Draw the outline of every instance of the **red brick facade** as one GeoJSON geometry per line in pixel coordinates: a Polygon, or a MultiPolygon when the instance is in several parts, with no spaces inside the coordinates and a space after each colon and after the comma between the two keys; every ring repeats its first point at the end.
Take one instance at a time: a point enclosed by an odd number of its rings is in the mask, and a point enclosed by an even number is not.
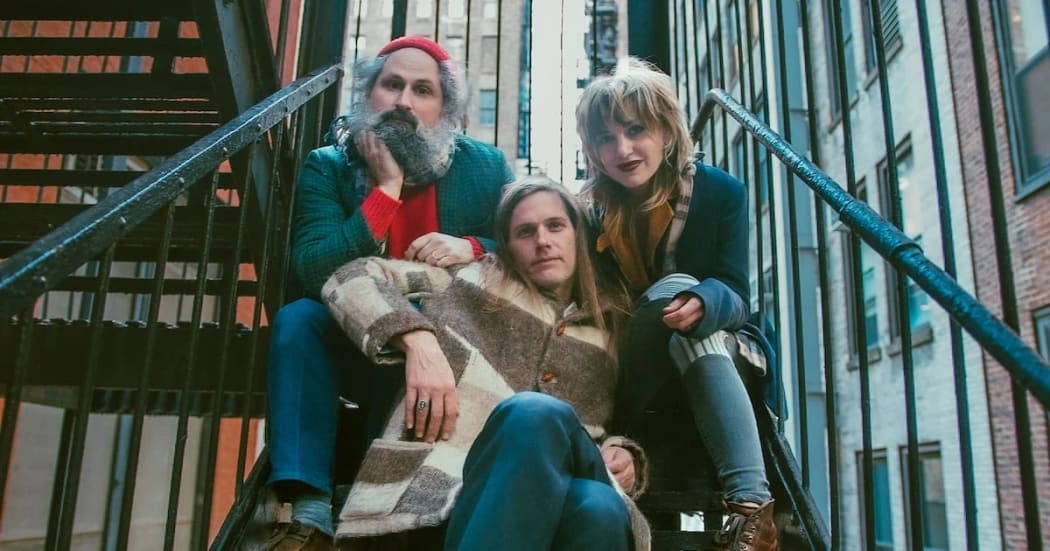
{"type": "MultiPolygon", "coordinates": [[[[1021,335],[1029,345],[1037,346],[1032,312],[1050,304],[1050,187],[1046,187],[1019,201],[1015,200],[1015,184],[999,68],[991,9],[988,2],[980,3],[983,38],[990,77],[996,125],[996,139],[1002,175],[1002,189],[1008,227],[1012,266],[997,268],[997,263],[977,95],[975,87],[973,57],[964,2],[943,2],[943,6],[967,206],[978,299],[995,313],[1001,314],[999,269],[1012,270],[1016,289],[1021,335]]],[[[1027,549],[1010,377],[998,363],[986,355],[984,359],[989,411],[991,418],[995,464],[1004,549],[1027,549]]],[[[1031,399],[1031,427],[1043,538],[1050,536],[1050,454],[1047,447],[1047,427],[1045,410],[1031,399]]],[[[971,403],[984,397],[970,396],[971,403]]]]}

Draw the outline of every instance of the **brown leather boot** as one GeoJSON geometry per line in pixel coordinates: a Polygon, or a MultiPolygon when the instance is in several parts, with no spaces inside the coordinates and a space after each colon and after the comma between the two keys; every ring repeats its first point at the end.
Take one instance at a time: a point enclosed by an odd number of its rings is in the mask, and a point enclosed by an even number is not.
{"type": "Polygon", "coordinates": [[[733,502],[725,503],[726,507],[730,513],[723,527],[715,537],[716,549],[722,551],[776,551],[778,547],[778,539],[777,530],[773,516],[773,499],[759,506],[733,502]]]}

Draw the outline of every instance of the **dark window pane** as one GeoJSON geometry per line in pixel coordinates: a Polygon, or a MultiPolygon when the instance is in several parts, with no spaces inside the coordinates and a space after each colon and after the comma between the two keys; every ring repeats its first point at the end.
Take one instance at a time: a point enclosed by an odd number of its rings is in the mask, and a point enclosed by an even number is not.
{"type": "Polygon", "coordinates": [[[845,65],[846,91],[847,98],[852,98],[856,90],[856,83],[857,79],[854,52],[854,44],[851,20],[850,4],[845,2],[838,3],[831,0],[825,0],[824,5],[826,53],[827,57],[830,103],[833,119],[837,118],[842,112],[842,106],[839,98],[840,92],[838,77],[838,63],[841,55],[845,65]],[[834,30],[834,20],[833,5],[841,5],[842,40],[843,48],[840,52],[837,46],[838,39],[834,30]]]}
{"type": "Polygon", "coordinates": [[[1038,55],[1016,73],[1014,84],[1018,101],[1020,129],[1024,146],[1022,157],[1024,174],[1032,174],[1050,166],[1050,126],[1046,115],[1050,112],[1050,95],[1046,94],[1046,90],[1050,89],[1050,56],[1046,47],[1038,55]]]}
{"type": "Polygon", "coordinates": [[[892,549],[893,545],[892,512],[890,498],[890,488],[888,466],[885,456],[874,458],[873,465],[875,520],[876,547],[892,549]]]}
{"type": "Polygon", "coordinates": [[[729,56],[727,71],[727,81],[731,84],[736,81],[739,66],[741,59],[739,48],[739,38],[737,30],[737,8],[735,2],[731,2],[726,9],[730,19],[727,28],[727,36],[729,56]]]}
{"type": "Polygon", "coordinates": [[[1040,185],[1050,179],[1050,125],[1046,116],[1050,111],[1050,96],[1044,92],[1050,88],[1050,53],[1048,53],[1047,6],[1044,0],[1000,0],[998,3],[1003,15],[999,31],[1008,47],[1004,53],[1004,70],[1009,76],[1004,87],[1012,101],[1007,104],[1011,121],[1016,164],[1019,173],[1017,191],[1025,191],[1029,185],[1040,185]]]}
{"type": "Polygon", "coordinates": [[[1045,51],[1047,43],[1046,12],[1047,7],[1039,0],[1006,0],[1007,14],[1012,60],[1016,67],[1022,67],[1045,51]]]}
{"type": "Polygon", "coordinates": [[[713,87],[723,87],[722,72],[724,60],[722,59],[721,36],[719,31],[715,30],[711,37],[711,71],[713,79],[713,87]]]}
{"type": "Polygon", "coordinates": [[[923,527],[924,545],[926,549],[948,549],[948,536],[942,465],[939,452],[921,455],[921,471],[923,491],[923,527]]]}
{"type": "Polygon", "coordinates": [[[483,36],[481,46],[481,72],[487,74],[495,74],[497,67],[497,53],[498,45],[496,36],[483,36]]]}
{"type": "Polygon", "coordinates": [[[480,91],[479,103],[480,107],[479,118],[479,123],[483,125],[488,125],[490,126],[495,124],[496,109],[497,105],[496,96],[496,91],[493,89],[484,89],[480,91]]]}
{"type": "MultiPolygon", "coordinates": [[[[893,512],[891,503],[890,482],[887,457],[885,449],[872,450],[872,461],[873,494],[869,500],[864,496],[863,477],[863,452],[856,452],[858,491],[860,499],[859,517],[859,525],[864,526],[866,512],[870,506],[874,517],[875,531],[875,548],[881,551],[894,549],[893,540],[893,512]]],[[[861,537],[866,540],[866,536],[862,533],[861,537]]]]}
{"type": "Polygon", "coordinates": [[[1050,359],[1050,308],[1044,308],[1036,313],[1036,331],[1039,349],[1044,358],[1050,359]]]}

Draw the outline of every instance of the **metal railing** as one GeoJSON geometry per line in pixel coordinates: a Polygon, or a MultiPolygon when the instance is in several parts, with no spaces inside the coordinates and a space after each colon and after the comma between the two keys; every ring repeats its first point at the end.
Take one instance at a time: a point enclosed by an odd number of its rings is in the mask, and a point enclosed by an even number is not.
{"type": "Polygon", "coordinates": [[[1044,531],[1039,506],[1047,490],[1035,476],[1045,440],[1040,433],[1050,401],[1050,366],[1019,336],[1019,290],[1013,279],[1008,217],[1009,162],[1000,157],[996,131],[1004,119],[994,102],[997,66],[981,24],[1004,7],[970,1],[933,11],[923,0],[910,3],[881,0],[762,2],[740,0],[700,3],[672,0],[666,4],[671,31],[663,54],[670,74],[686,92],[682,103],[695,118],[694,135],[710,162],[734,173],[751,187],[756,306],[777,328],[786,375],[796,392],[791,431],[805,484],[827,508],[833,548],[888,546],[903,517],[907,547],[946,546],[928,539],[950,535],[951,545],[969,548],[1012,542],[1041,549],[1044,531]],[[988,308],[964,290],[969,277],[961,248],[963,223],[982,225],[987,220],[957,207],[959,189],[976,186],[987,191],[989,233],[994,234],[997,296],[978,295],[988,308]],[[984,172],[975,183],[953,156],[965,137],[953,134],[941,106],[956,106],[957,130],[977,126],[984,172]],[[991,378],[999,364],[1009,373],[1015,441],[1003,446],[995,427],[1006,428],[993,409],[991,378]],[[900,469],[887,476],[903,485],[904,506],[877,512],[876,497],[897,504],[892,487],[876,487],[876,466],[887,469],[887,453],[874,448],[899,446],[900,469]],[[947,454],[938,496],[930,496],[925,449],[940,438],[947,454]],[[1016,471],[994,487],[976,487],[974,473],[998,471],[1016,443],[1016,471]],[[947,498],[949,528],[934,531],[927,505],[947,498]],[[940,243],[928,259],[909,224],[918,215],[928,232],[924,243],[940,243]],[[928,186],[920,212],[902,196],[908,184],[928,186]],[[927,320],[924,328],[909,319],[920,295],[929,298],[927,320]],[[924,171],[906,183],[897,168],[911,162],[924,171]],[[1005,491],[1023,496],[1023,508],[997,502],[1005,491]],[[964,84],[943,85],[947,61],[964,84]],[[922,413],[943,410],[955,429],[922,413]],[[834,242],[842,244],[841,269],[835,266],[834,242]],[[1000,527],[995,506],[1004,521],[1000,531],[978,530],[986,524],[1000,527]],[[955,388],[929,388],[931,376],[955,388]],[[868,191],[881,206],[876,213],[864,196],[868,191]],[[884,157],[872,178],[873,152],[884,157]],[[885,295],[876,289],[879,275],[885,274],[885,295]],[[1039,415],[1028,415],[1029,403],[1042,405],[1039,415]],[[972,113],[954,105],[972,99],[972,113]],[[972,83],[976,94],[955,91],[972,83]],[[864,253],[887,264],[882,271],[864,253]],[[940,41],[949,45],[948,53],[933,47],[940,41]],[[1006,523],[1025,528],[1019,537],[1006,523]],[[801,179],[813,193],[794,185],[801,179]],[[849,466],[856,463],[856,485],[849,466]],[[845,293],[845,309],[836,307],[845,293]],[[991,312],[1002,307],[1002,319],[991,312]]]}
{"type": "Polygon", "coordinates": [[[703,126],[711,117],[716,106],[720,106],[787,165],[798,178],[808,185],[831,207],[839,214],[843,223],[859,237],[910,278],[914,280],[935,300],[1028,390],[1045,406],[1050,407],[1050,366],[1012,330],[959,285],[952,276],[935,264],[923,254],[921,247],[880,216],[865,203],[848,194],[841,186],[722,89],[710,90],[692,130],[698,139],[703,126]]]}

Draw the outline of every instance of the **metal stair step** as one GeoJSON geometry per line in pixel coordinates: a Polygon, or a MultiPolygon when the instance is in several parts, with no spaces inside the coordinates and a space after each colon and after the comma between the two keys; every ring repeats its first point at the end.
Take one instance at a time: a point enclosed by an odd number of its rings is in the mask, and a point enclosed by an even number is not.
{"type": "MultiPolygon", "coordinates": [[[[85,320],[36,320],[31,328],[29,364],[24,383],[27,387],[60,387],[75,388],[82,384],[89,354],[70,352],[89,350],[94,328],[85,320]]],[[[103,323],[98,375],[94,385],[100,390],[138,390],[145,357],[148,328],[141,322],[108,322],[103,323]]],[[[265,390],[265,367],[268,355],[269,327],[260,328],[252,362],[253,331],[239,324],[232,331],[224,378],[225,393],[243,393],[250,373],[253,381],[253,393],[261,397],[265,390]]],[[[187,324],[164,324],[159,325],[148,389],[152,391],[180,391],[184,388],[192,328],[187,324]]],[[[200,328],[192,378],[189,382],[189,390],[200,393],[213,393],[218,381],[224,330],[216,324],[206,323],[200,328]]],[[[15,350],[21,336],[21,326],[12,325],[0,333],[0,350],[15,350]]],[[[16,357],[12,354],[0,355],[0,381],[4,381],[3,392],[8,392],[6,382],[12,380],[16,357]]]]}
{"type": "MultiPolygon", "coordinates": [[[[108,293],[142,294],[147,295],[152,293],[154,285],[153,277],[110,277],[108,285],[108,293]]],[[[97,287],[99,278],[86,276],[69,276],[53,287],[51,291],[93,292],[97,287]]],[[[195,293],[197,284],[194,279],[175,279],[165,278],[163,291],[164,295],[191,295],[195,293]]],[[[204,294],[218,296],[225,292],[228,283],[222,279],[209,278],[205,281],[204,294]]],[[[254,296],[258,288],[257,282],[253,280],[243,280],[238,282],[236,292],[237,296],[254,296]]]]}
{"type": "MultiPolygon", "coordinates": [[[[8,257],[44,236],[92,206],[90,205],[64,204],[0,203],[0,257],[8,257]]],[[[207,213],[202,207],[196,206],[176,207],[169,259],[173,261],[188,261],[197,259],[207,213]]],[[[161,243],[165,225],[164,212],[158,212],[133,229],[118,242],[116,259],[121,260],[154,260],[157,244],[161,243]]],[[[223,206],[215,208],[210,261],[220,262],[230,257],[234,249],[240,213],[238,207],[223,206]]],[[[246,242],[242,251],[242,261],[250,261],[252,257],[250,248],[246,242]]]]}
{"type": "Polygon", "coordinates": [[[49,126],[70,125],[88,123],[104,128],[109,126],[122,130],[137,126],[168,128],[173,125],[209,125],[214,126],[222,122],[217,112],[185,111],[170,111],[166,112],[150,111],[110,110],[68,110],[22,109],[8,123],[11,127],[29,130],[30,125],[37,133],[52,130],[49,126]]]}
{"type": "Polygon", "coordinates": [[[198,39],[188,38],[178,38],[174,39],[162,38],[54,37],[0,37],[0,55],[23,55],[102,56],[106,55],[119,56],[141,56],[204,57],[203,47],[198,39]]]}
{"type": "Polygon", "coordinates": [[[54,111],[58,112],[75,111],[92,111],[119,110],[125,112],[144,112],[153,111],[166,113],[183,112],[200,112],[213,114],[218,118],[218,108],[211,98],[194,97],[186,98],[181,97],[171,98],[103,98],[81,97],[74,98],[54,97],[12,97],[10,98],[0,98],[0,115],[3,120],[14,120],[21,111],[54,111]]]}
{"type": "Polygon", "coordinates": [[[62,73],[4,73],[0,85],[0,146],[0,153],[47,153],[151,155],[170,155],[189,146],[218,127],[223,121],[211,103],[212,82],[206,73],[171,74],[93,73],[72,74],[62,73]],[[134,111],[142,104],[128,98],[151,101],[165,100],[162,110],[134,111]],[[85,101],[78,109],[69,103],[95,99],[95,105],[85,101]],[[98,105],[98,100],[119,100],[104,107],[98,105]]]}
{"type": "MultiPolygon", "coordinates": [[[[90,408],[90,413],[130,415],[136,413],[138,390],[108,389],[97,389],[93,392],[90,408]]],[[[32,386],[23,389],[20,401],[63,409],[76,410],[79,406],[79,390],[71,387],[43,387],[32,386]]],[[[244,393],[225,393],[219,411],[220,417],[242,417],[247,406],[249,417],[260,418],[266,414],[263,396],[257,393],[253,394],[249,404],[244,393]]],[[[147,391],[145,414],[151,416],[174,416],[179,415],[181,407],[180,401],[181,391],[147,391]]],[[[192,417],[208,416],[214,414],[213,399],[214,393],[202,392],[190,392],[188,400],[188,415],[192,417]]]]}
{"type": "Polygon", "coordinates": [[[123,132],[95,127],[86,127],[81,130],[58,130],[40,134],[0,130],[0,152],[16,154],[85,154],[167,156],[188,147],[215,128],[203,127],[193,132],[163,132],[163,127],[151,131],[145,128],[135,131],[123,132]]]}
{"type": "MultiPolygon", "coordinates": [[[[60,170],[38,169],[0,169],[0,185],[49,186],[87,188],[114,188],[121,187],[144,174],[145,172],[125,170],[60,170]]],[[[218,189],[231,189],[234,184],[232,173],[223,173],[219,175],[218,189]]]]}
{"type": "Polygon", "coordinates": [[[189,98],[210,99],[212,91],[212,85],[209,75],[205,73],[152,74],[146,73],[4,73],[0,83],[0,98],[159,98],[176,99],[189,98]]]}
{"type": "Polygon", "coordinates": [[[722,510],[721,493],[718,489],[692,489],[688,490],[674,490],[654,491],[642,496],[638,502],[639,507],[648,514],[690,512],[717,510],[722,510]]]}

